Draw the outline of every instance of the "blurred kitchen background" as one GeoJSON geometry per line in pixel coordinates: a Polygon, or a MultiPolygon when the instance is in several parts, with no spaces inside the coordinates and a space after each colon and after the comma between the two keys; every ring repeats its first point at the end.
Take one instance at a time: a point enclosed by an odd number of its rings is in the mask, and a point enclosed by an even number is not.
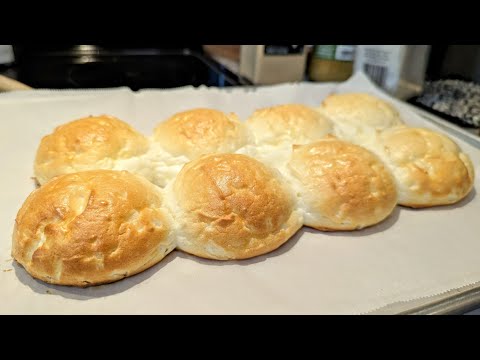
{"type": "Polygon", "coordinates": [[[302,81],[317,82],[344,81],[357,71],[363,71],[379,86],[394,96],[462,127],[472,133],[479,134],[480,124],[480,45],[179,45],[175,46],[153,45],[101,45],[0,45],[0,91],[42,88],[58,89],[75,88],[102,88],[126,86],[135,91],[146,88],[170,88],[189,85],[198,86],[202,85],[219,87],[264,85],[302,81]]]}

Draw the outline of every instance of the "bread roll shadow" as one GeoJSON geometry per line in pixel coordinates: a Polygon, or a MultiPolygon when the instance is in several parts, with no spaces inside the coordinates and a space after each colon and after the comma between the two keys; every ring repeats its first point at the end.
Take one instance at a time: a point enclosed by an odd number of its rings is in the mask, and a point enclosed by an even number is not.
{"type": "Polygon", "coordinates": [[[18,262],[13,261],[12,265],[16,275],[20,282],[39,294],[48,296],[55,295],[70,299],[81,300],[87,300],[111,296],[126,291],[153,276],[156,272],[160,271],[177,257],[178,252],[174,250],[170,253],[158,263],[144,271],[116,282],[84,288],[71,286],[55,285],[38,280],[29,275],[23,267],[18,262]]]}
{"type": "Polygon", "coordinates": [[[174,251],[179,258],[181,258],[193,261],[209,266],[228,266],[237,265],[246,266],[265,261],[272,257],[280,256],[289,251],[294,247],[307,229],[306,227],[303,227],[295,233],[290,239],[275,250],[263,255],[259,255],[255,257],[247,259],[239,260],[216,260],[203,258],[193,255],[187,253],[179,250],[174,251]]]}
{"type": "Polygon", "coordinates": [[[140,273],[113,283],[106,284],[82,288],[70,286],[54,285],[36,279],[29,275],[23,267],[17,262],[13,261],[12,265],[15,273],[20,282],[39,294],[48,296],[55,295],[70,299],[79,300],[87,300],[111,296],[128,290],[134,287],[140,283],[150,278],[157,272],[161,270],[177,257],[184,259],[191,260],[209,266],[248,265],[268,260],[268,258],[281,255],[287,252],[295,246],[305,231],[311,230],[303,227],[287,242],[274,251],[267,254],[244,260],[235,260],[225,261],[205,259],[176,250],[170,253],[160,262],[148,269],[140,273]]]}
{"type": "Polygon", "coordinates": [[[396,206],[390,215],[386,219],[379,223],[371,226],[360,230],[342,231],[329,231],[325,232],[316,230],[312,228],[308,228],[307,232],[316,233],[321,233],[326,236],[361,237],[368,236],[377,233],[385,232],[395,224],[398,220],[401,212],[405,209],[399,206],[396,206]]]}
{"type": "Polygon", "coordinates": [[[476,191],[475,186],[474,186],[467,196],[458,202],[453,204],[441,205],[436,205],[431,207],[417,208],[410,207],[401,205],[398,205],[403,209],[401,210],[414,211],[419,211],[423,212],[432,211],[449,211],[466,206],[469,203],[474,199],[476,195],[476,191]]]}

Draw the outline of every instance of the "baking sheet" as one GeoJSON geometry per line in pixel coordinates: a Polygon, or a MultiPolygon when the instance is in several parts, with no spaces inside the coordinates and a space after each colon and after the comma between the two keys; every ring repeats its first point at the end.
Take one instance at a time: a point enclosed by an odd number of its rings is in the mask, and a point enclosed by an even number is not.
{"type": "MultiPolygon", "coordinates": [[[[0,314],[274,314],[351,314],[366,313],[396,303],[433,296],[480,281],[480,241],[478,219],[480,212],[480,198],[474,191],[460,204],[430,209],[415,210],[398,207],[386,221],[374,227],[355,232],[324,233],[305,228],[277,251],[250,260],[221,262],[205,260],[176,251],[155,266],[140,274],[113,284],[81,289],[49,285],[31,278],[23,269],[12,262],[10,254],[14,218],[23,201],[34,188],[31,178],[35,151],[41,138],[59,124],[90,114],[108,113],[125,120],[147,135],[156,124],[175,112],[198,106],[204,106],[237,112],[244,120],[255,108],[290,102],[299,102],[317,106],[329,92],[369,91],[395,103],[408,124],[446,131],[416,114],[410,107],[382,93],[360,72],[343,84],[291,84],[247,89],[185,88],[166,90],[147,90],[135,93],[125,88],[108,90],[82,91],[38,91],[0,94],[0,146],[2,174],[0,192],[0,314]]],[[[471,157],[476,170],[475,188],[479,190],[480,150],[459,138],[454,139],[471,157]]]]}

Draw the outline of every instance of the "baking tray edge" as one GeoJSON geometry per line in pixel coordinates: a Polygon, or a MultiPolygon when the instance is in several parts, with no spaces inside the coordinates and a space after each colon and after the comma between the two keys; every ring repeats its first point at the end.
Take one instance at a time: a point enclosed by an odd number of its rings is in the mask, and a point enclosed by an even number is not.
{"type": "MultiPolygon", "coordinates": [[[[455,315],[462,314],[480,307],[480,281],[476,283],[450,290],[444,293],[425,298],[414,299],[406,302],[399,302],[393,303],[379,309],[370,312],[367,314],[376,315],[396,314],[399,315],[455,315]]],[[[423,118],[439,126],[447,132],[456,137],[460,138],[476,148],[480,149],[480,136],[476,136],[465,130],[439,117],[408,103],[403,104],[408,107],[423,118]]]]}

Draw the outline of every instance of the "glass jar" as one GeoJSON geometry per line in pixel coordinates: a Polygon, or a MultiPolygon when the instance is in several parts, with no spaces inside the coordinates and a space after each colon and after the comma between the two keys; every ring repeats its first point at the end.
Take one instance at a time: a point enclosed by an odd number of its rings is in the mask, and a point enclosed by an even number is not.
{"type": "Polygon", "coordinates": [[[343,81],[348,79],[353,73],[353,64],[355,52],[355,45],[315,45],[308,70],[309,78],[312,81],[326,82],[331,81],[343,81]]]}

